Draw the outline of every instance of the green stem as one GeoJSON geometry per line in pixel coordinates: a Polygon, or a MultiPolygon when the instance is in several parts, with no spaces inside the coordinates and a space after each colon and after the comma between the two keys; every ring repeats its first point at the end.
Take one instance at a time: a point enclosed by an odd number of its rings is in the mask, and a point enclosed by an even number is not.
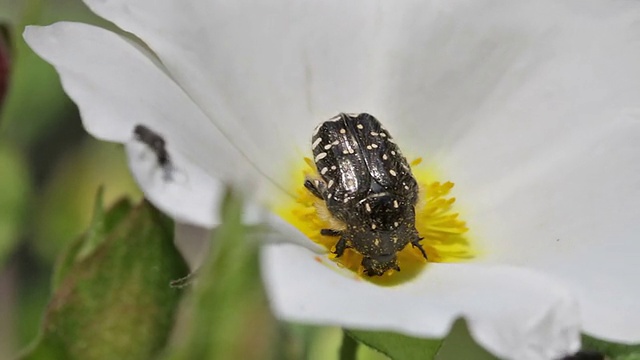
{"type": "Polygon", "coordinates": [[[342,360],[355,360],[356,358],[359,343],[350,336],[343,329],[343,333],[342,346],[341,344],[339,359],[342,360]]]}

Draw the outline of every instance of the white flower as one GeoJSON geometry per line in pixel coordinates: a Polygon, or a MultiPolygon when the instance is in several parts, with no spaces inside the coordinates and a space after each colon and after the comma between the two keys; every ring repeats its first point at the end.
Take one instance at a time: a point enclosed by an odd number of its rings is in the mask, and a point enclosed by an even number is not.
{"type": "Polygon", "coordinates": [[[388,126],[405,154],[424,157],[426,164],[456,183],[456,195],[479,254],[471,263],[431,264],[413,280],[394,287],[378,286],[337,270],[334,264],[313,252],[310,241],[290,225],[271,217],[283,240],[305,245],[267,245],[263,252],[263,270],[274,309],[284,319],[372,329],[388,329],[425,337],[443,337],[456,317],[466,317],[473,337],[500,357],[524,359],[554,358],[578,349],[580,329],[597,337],[625,342],[640,342],[640,283],[635,278],[635,260],[640,249],[640,108],[640,33],[638,27],[640,4],[619,2],[380,1],[369,0],[271,1],[85,0],[95,12],[139,37],[156,55],[110,31],[75,23],[60,23],[44,28],[29,27],[24,36],[34,50],[58,69],[66,91],[78,103],[86,129],[99,139],[127,143],[132,170],[149,198],[178,220],[212,227],[221,182],[239,180],[253,187],[257,201],[276,209],[296,191],[289,176],[310,152],[310,135],[316,124],[340,112],[369,112],[388,126]],[[141,123],[164,137],[175,175],[169,181],[147,146],[134,139],[133,128],[141,123]]]}

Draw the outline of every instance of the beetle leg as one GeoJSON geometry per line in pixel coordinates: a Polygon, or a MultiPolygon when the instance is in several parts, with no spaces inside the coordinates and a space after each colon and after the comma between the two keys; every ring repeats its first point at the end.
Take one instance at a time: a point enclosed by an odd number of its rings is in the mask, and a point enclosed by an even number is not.
{"type": "Polygon", "coordinates": [[[427,261],[428,259],[427,255],[420,242],[423,238],[418,238],[418,239],[411,242],[411,243],[413,247],[417,247],[421,252],[423,256],[427,261]]]}
{"type": "Polygon", "coordinates": [[[320,233],[324,236],[333,236],[335,237],[340,236],[342,235],[342,231],[333,229],[321,229],[320,233]]]}
{"type": "Polygon", "coordinates": [[[339,241],[337,242],[336,247],[336,251],[333,253],[338,257],[342,256],[345,250],[349,247],[347,241],[344,237],[341,237],[339,241]]]}
{"type": "Polygon", "coordinates": [[[324,200],[321,190],[320,181],[318,180],[312,181],[308,179],[306,179],[304,183],[305,188],[307,188],[312,194],[320,199],[324,200]]]}

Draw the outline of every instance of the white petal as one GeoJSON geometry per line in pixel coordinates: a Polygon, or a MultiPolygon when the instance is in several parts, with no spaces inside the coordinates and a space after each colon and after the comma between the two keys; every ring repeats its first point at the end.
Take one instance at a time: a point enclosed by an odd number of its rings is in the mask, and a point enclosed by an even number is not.
{"type": "Polygon", "coordinates": [[[546,148],[537,160],[528,163],[515,170],[512,176],[504,179],[477,196],[468,196],[476,211],[468,217],[485,238],[486,261],[516,264],[538,269],[562,279],[578,298],[584,315],[584,328],[589,334],[618,341],[629,342],[640,342],[640,314],[637,305],[640,301],[640,284],[637,280],[637,256],[640,252],[640,165],[640,123],[639,118],[614,119],[597,127],[575,129],[575,136],[564,143],[546,148]]]}
{"type": "Polygon", "coordinates": [[[146,198],[152,201],[154,205],[162,211],[176,220],[210,228],[217,224],[217,214],[221,199],[224,194],[224,185],[209,176],[198,167],[192,164],[177,151],[171,151],[171,164],[163,167],[159,165],[155,154],[145,144],[133,139],[126,144],[130,168],[134,177],[143,189],[146,198]]]}
{"type": "Polygon", "coordinates": [[[319,254],[326,255],[327,251],[324,247],[311,241],[308,237],[295,227],[281,218],[281,217],[272,213],[266,215],[265,218],[269,225],[268,231],[259,233],[261,240],[270,243],[292,243],[304,247],[313,252],[319,254]]]}
{"type": "MultiPolygon", "coordinates": [[[[443,84],[428,113],[430,122],[403,130],[443,135],[434,154],[428,154],[456,184],[456,194],[471,228],[481,242],[486,261],[520,265],[538,269],[562,280],[579,298],[585,330],[592,335],[617,341],[640,342],[640,283],[635,280],[636,254],[640,253],[640,152],[640,81],[640,52],[637,20],[640,16],[640,5],[636,3],[616,4],[594,2],[576,12],[565,4],[556,6],[556,11],[541,11],[538,3],[497,11],[472,5],[467,12],[457,13],[455,18],[443,16],[439,19],[449,52],[454,54],[463,72],[456,77],[448,65],[433,60],[424,70],[437,77],[413,75],[414,87],[426,83],[443,84]],[[440,126],[443,120],[450,121],[452,125],[440,126]]],[[[407,96],[403,102],[412,113],[411,118],[418,119],[421,104],[407,96]]],[[[416,31],[412,41],[428,32],[416,31]]],[[[425,141],[416,135],[412,142],[425,141]]]]}
{"type": "Polygon", "coordinates": [[[352,1],[330,0],[320,2],[283,0],[264,3],[253,1],[191,1],[186,6],[184,2],[168,0],[148,0],[132,2],[125,0],[98,1],[86,0],[87,4],[97,13],[138,36],[156,52],[172,75],[223,131],[233,135],[233,141],[249,155],[269,178],[284,182],[282,170],[308,152],[311,133],[316,124],[341,112],[365,111],[374,105],[371,93],[376,90],[376,61],[381,57],[378,52],[379,20],[385,16],[380,1],[352,1]]]}
{"type": "Polygon", "coordinates": [[[255,183],[256,175],[245,155],[232,146],[182,89],[158,67],[152,58],[120,36],[100,28],[76,23],[58,23],[47,27],[27,27],[24,36],[28,43],[37,53],[56,67],[66,91],[79,107],[85,128],[94,136],[106,140],[134,144],[133,128],[138,124],[144,124],[165,139],[177,172],[175,182],[160,181],[164,172],[160,169],[152,170],[153,153],[141,160],[140,151],[129,151],[133,171],[148,197],[162,209],[180,220],[204,226],[213,226],[217,221],[217,195],[220,185],[210,179],[213,174],[219,180],[245,178],[247,183],[255,183]]]}
{"type": "Polygon", "coordinates": [[[320,262],[313,253],[294,245],[269,245],[262,252],[262,268],[272,305],[277,315],[289,321],[343,326],[348,328],[385,329],[421,337],[438,338],[445,336],[456,317],[463,317],[467,319],[471,333],[477,341],[497,356],[518,359],[548,359],[557,358],[577,350],[579,346],[579,316],[575,303],[566,290],[539,274],[523,269],[505,266],[489,266],[465,264],[433,264],[414,281],[395,287],[382,287],[363,281],[352,274],[347,276],[325,259],[320,262]]]}

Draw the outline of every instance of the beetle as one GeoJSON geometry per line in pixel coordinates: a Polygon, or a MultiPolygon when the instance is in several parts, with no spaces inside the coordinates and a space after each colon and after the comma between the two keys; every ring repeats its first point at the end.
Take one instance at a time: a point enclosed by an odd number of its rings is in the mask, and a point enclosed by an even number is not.
{"type": "Polygon", "coordinates": [[[174,167],[169,154],[166,148],[166,142],[162,136],[144,125],[139,124],[134,127],[134,135],[137,140],[145,144],[153,151],[156,156],[158,164],[164,171],[163,177],[166,182],[172,180],[172,174],[174,167]]]}
{"type": "Polygon", "coordinates": [[[363,255],[362,265],[367,276],[380,276],[392,269],[401,271],[397,261],[397,252],[402,250],[409,243],[420,250],[426,260],[427,255],[421,244],[421,239],[415,225],[415,207],[418,200],[419,188],[407,161],[389,133],[375,117],[367,113],[353,114],[342,113],[318,125],[314,131],[311,145],[318,176],[305,178],[304,186],[315,196],[325,202],[329,213],[343,225],[339,228],[321,230],[322,235],[339,237],[335,247],[335,256],[340,257],[348,247],[363,255]]]}

